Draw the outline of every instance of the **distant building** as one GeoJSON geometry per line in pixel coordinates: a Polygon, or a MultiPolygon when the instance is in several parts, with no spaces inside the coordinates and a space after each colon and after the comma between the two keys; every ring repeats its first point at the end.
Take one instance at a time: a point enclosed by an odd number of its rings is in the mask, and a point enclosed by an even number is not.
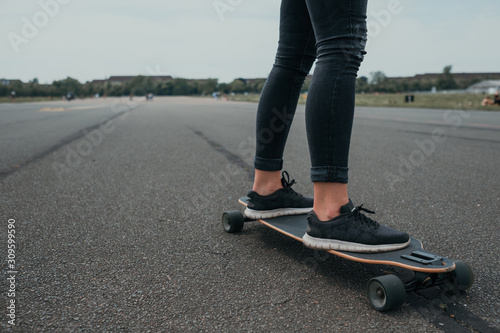
{"type": "Polygon", "coordinates": [[[90,82],[92,83],[90,84],[95,85],[103,85],[107,83],[107,80],[94,80],[90,82]]]}
{"type": "MultiPolygon", "coordinates": [[[[121,85],[126,83],[132,80],[138,76],[112,76],[107,79],[101,80],[93,80],[91,83],[94,85],[103,85],[109,83],[113,85],[121,85]]],[[[166,81],[173,80],[172,76],[146,76],[144,77],[150,78],[155,81],[166,81]]]]}
{"type": "MultiPolygon", "coordinates": [[[[450,75],[456,83],[462,86],[467,87],[469,84],[485,80],[500,80],[500,73],[450,73],[450,75]]],[[[412,76],[389,77],[385,80],[392,81],[399,83],[408,82],[435,82],[443,77],[443,73],[427,73],[425,74],[419,74],[412,76]]]]}
{"type": "MultiPolygon", "coordinates": [[[[458,82],[462,81],[485,80],[500,80],[500,73],[450,73],[451,77],[458,82]]],[[[443,73],[428,73],[424,74],[418,74],[412,77],[388,77],[387,79],[391,80],[400,81],[404,81],[409,79],[413,80],[424,81],[438,80],[442,77],[443,73]]]]}
{"type": "Polygon", "coordinates": [[[4,78],[0,79],[0,84],[2,85],[6,85],[21,84],[22,86],[23,82],[21,80],[15,79],[2,79],[4,78]]]}
{"type": "Polygon", "coordinates": [[[466,91],[470,93],[481,94],[492,94],[496,93],[500,91],[500,80],[484,80],[480,82],[479,82],[468,87],[466,91]]]}

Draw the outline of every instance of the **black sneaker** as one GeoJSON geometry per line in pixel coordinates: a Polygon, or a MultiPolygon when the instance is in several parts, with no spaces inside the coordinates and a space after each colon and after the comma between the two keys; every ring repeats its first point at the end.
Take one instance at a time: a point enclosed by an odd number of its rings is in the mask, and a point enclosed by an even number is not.
{"type": "Polygon", "coordinates": [[[382,252],[391,251],[407,247],[410,242],[408,234],[382,225],[362,214],[361,210],[370,213],[375,213],[360,206],[355,207],[350,199],[349,203],[341,207],[341,214],[330,221],[325,222],[321,222],[312,210],[307,216],[308,222],[307,232],[303,237],[304,245],[310,248],[328,250],[338,250],[354,252],[382,252]]]}
{"type": "Polygon", "coordinates": [[[313,206],[313,198],[309,197],[305,197],[293,190],[291,186],[296,183],[295,180],[289,181],[289,176],[287,172],[283,170],[281,182],[284,187],[267,196],[262,196],[254,191],[249,191],[247,195],[248,197],[248,205],[244,212],[246,216],[252,219],[264,219],[287,215],[292,215],[305,214],[311,211],[313,206]]]}

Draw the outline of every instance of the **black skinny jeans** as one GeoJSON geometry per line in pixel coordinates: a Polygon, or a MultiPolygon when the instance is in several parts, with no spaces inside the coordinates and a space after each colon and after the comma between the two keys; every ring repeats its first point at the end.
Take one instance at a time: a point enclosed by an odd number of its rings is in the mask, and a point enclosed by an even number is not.
{"type": "Polygon", "coordinates": [[[257,113],[257,147],[254,165],[256,169],[267,171],[277,171],[282,169],[284,149],[303,83],[315,60],[317,60],[306,103],[306,124],[311,163],[311,181],[348,183],[348,157],[354,112],[355,84],[358,69],[365,53],[366,35],[366,12],[367,0],[282,0],[281,7],[279,43],[274,65],[262,92],[257,113]]]}

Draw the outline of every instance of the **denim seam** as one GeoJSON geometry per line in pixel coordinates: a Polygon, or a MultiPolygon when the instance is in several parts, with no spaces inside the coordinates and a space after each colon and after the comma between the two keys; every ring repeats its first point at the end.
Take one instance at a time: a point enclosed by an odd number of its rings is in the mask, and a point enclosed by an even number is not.
{"type": "MultiPolygon", "coordinates": [[[[302,55],[299,67],[299,71],[302,71],[303,66],[308,47],[311,40],[311,36],[313,36],[313,29],[311,25],[311,27],[308,39],[302,55]]],[[[299,74],[296,71],[294,79],[294,82],[290,91],[290,96],[287,104],[289,109],[288,110],[292,109],[291,108],[292,96],[296,86],[299,74]]],[[[281,155],[283,155],[286,143],[286,139],[282,144],[281,151],[281,155]]],[[[287,132],[286,135],[288,136],[289,131],[291,127],[286,124],[287,128],[287,132]]],[[[288,121],[288,119],[285,120],[288,121]]]]}
{"type": "Polygon", "coordinates": [[[349,27],[350,37],[351,49],[354,49],[354,42],[353,44],[354,39],[353,26],[352,20],[353,14],[352,3],[353,2],[349,1],[349,21],[349,27]]]}
{"type": "Polygon", "coordinates": [[[345,58],[343,58],[341,63],[337,74],[333,83],[331,96],[330,103],[329,120],[328,151],[327,163],[332,166],[336,163],[333,162],[335,161],[336,153],[332,148],[334,143],[332,142],[334,133],[334,126],[335,124],[333,120],[335,111],[334,113],[335,104],[334,102],[336,98],[336,93],[339,89],[336,89],[338,82],[340,76],[341,76],[345,63],[345,58]]]}

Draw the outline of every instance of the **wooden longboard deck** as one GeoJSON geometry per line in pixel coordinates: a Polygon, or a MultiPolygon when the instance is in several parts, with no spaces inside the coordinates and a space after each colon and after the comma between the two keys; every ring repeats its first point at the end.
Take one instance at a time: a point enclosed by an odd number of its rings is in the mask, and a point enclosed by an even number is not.
{"type": "MultiPolygon", "coordinates": [[[[456,267],[452,260],[434,255],[424,250],[421,242],[411,236],[410,245],[406,248],[394,251],[378,253],[362,253],[334,250],[326,250],[330,253],[350,260],[372,264],[383,264],[401,267],[415,271],[430,273],[438,273],[451,271],[456,267]]],[[[306,231],[307,225],[306,215],[293,215],[291,216],[283,216],[274,218],[257,220],[261,223],[283,234],[302,242],[302,238],[306,231]]],[[[243,197],[238,200],[242,205],[247,206],[247,197],[243,197]]]]}

